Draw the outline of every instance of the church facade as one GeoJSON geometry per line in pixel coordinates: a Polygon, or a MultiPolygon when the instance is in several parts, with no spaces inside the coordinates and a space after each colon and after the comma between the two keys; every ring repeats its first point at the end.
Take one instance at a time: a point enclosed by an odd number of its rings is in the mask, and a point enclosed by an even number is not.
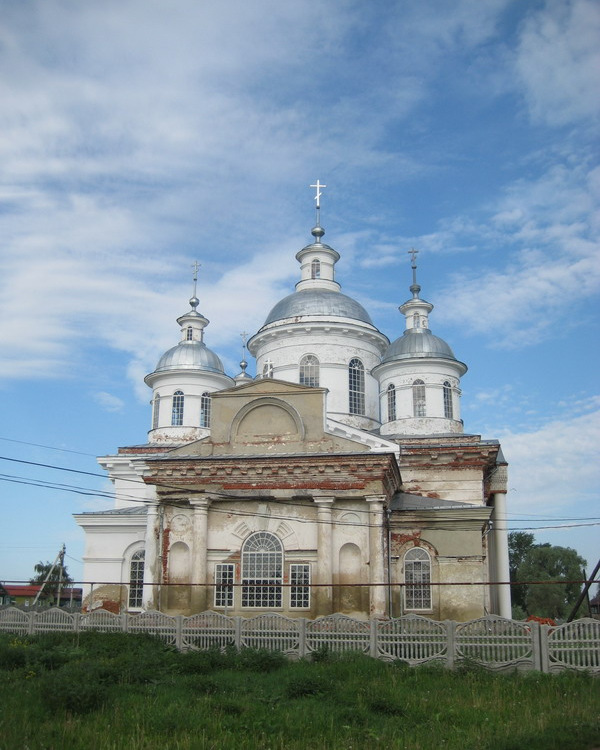
{"type": "Polygon", "coordinates": [[[256,358],[256,378],[249,377],[245,360],[237,377],[228,377],[219,358],[203,341],[208,320],[199,312],[195,287],[188,311],[178,319],[181,341],[164,354],[145,381],[152,390],[152,421],[147,442],[98,459],[115,486],[115,504],[112,510],[75,515],[86,535],[84,607],[124,611],[155,609],[172,614],[189,614],[210,610],[246,617],[267,612],[310,618],[338,612],[357,617],[395,617],[412,612],[436,619],[468,620],[493,612],[510,618],[505,498],[507,469],[499,443],[465,432],[460,415],[460,382],[467,369],[445,341],[433,334],[428,323],[433,306],[421,298],[413,253],[411,296],[400,308],[406,330],[391,343],[358,302],[343,294],[334,274],[339,253],[323,242],[318,209],[312,242],[297,253],[301,275],[294,292],[275,305],[262,326],[248,341],[248,350],[256,358]]]}

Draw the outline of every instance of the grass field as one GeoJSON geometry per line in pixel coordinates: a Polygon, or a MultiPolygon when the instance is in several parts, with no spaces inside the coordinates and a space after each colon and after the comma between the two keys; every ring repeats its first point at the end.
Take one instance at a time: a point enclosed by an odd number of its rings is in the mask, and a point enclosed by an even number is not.
{"type": "Polygon", "coordinates": [[[600,745],[600,680],[585,674],[492,674],[472,667],[452,672],[433,667],[409,668],[402,664],[386,664],[358,654],[338,659],[321,652],[313,662],[288,662],[279,654],[263,651],[178,653],[150,637],[87,632],[80,635],[60,634],[29,638],[0,634],[0,749],[5,750],[94,750],[199,749],[323,750],[379,748],[487,750],[587,750],[600,745]]]}

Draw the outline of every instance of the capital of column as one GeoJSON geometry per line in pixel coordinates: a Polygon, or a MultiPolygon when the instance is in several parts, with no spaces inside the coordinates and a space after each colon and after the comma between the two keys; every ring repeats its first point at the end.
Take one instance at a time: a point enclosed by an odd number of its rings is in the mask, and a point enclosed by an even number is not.
{"type": "Polygon", "coordinates": [[[381,510],[385,504],[387,499],[385,495],[365,495],[365,501],[371,505],[370,509],[376,511],[381,510]],[[378,503],[381,507],[377,507],[378,503]]]}
{"type": "Polygon", "coordinates": [[[194,511],[207,511],[211,504],[213,500],[213,498],[205,496],[201,497],[196,496],[189,498],[189,503],[194,511]]]}
{"type": "Polygon", "coordinates": [[[319,495],[317,496],[313,496],[314,503],[327,507],[328,505],[332,506],[335,501],[335,496],[325,496],[319,495]]]}

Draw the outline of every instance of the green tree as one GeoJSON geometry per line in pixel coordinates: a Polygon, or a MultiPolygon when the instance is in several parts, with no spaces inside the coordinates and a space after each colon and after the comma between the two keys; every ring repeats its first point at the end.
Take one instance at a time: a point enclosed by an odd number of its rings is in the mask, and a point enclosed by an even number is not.
{"type": "Polygon", "coordinates": [[[52,596],[56,600],[58,593],[59,585],[62,587],[70,585],[73,581],[64,563],[59,560],[54,563],[50,562],[38,562],[34,567],[35,576],[30,579],[30,584],[37,585],[42,584],[47,580],[44,590],[44,594],[52,596]]]}
{"type": "Polygon", "coordinates": [[[516,571],[516,581],[551,582],[555,583],[528,585],[525,589],[525,610],[527,614],[556,619],[563,619],[567,617],[581,591],[582,569],[586,566],[586,562],[574,549],[546,544],[534,544],[524,555],[516,571]]]}
{"type": "MultiPolygon", "coordinates": [[[[515,582],[518,580],[517,575],[519,569],[528,553],[535,545],[535,539],[533,534],[525,532],[511,532],[508,536],[509,560],[509,569],[511,582],[515,582]]],[[[526,613],[527,585],[516,585],[511,587],[511,594],[512,604],[516,611],[514,616],[526,613]]]]}

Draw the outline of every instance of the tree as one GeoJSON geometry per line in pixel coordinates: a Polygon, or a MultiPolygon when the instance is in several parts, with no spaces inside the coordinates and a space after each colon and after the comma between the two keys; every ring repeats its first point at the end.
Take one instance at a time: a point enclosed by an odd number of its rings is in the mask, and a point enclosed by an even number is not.
{"type": "Polygon", "coordinates": [[[556,619],[566,618],[576,601],[581,590],[582,570],[587,563],[574,549],[547,544],[535,544],[526,552],[516,571],[516,581],[552,581],[552,584],[532,584],[525,587],[524,596],[525,610],[527,614],[556,619]]]}
{"type": "Polygon", "coordinates": [[[34,566],[35,576],[29,580],[32,585],[46,584],[44,589],[45,593],[52,595],[55,600],[58,596],[59,585],[62,587],[70,584],[74,581],[69,574],[61,556],[53,563],[49,562],[45,563],[41,561],[34,566]]]}
{"type": "MultiPolygon", "coordinates": [[[[510,582],[517,582],[517,573],[525,558],[529,551],[535,546],[534,534],[523,532],[512,532],[508,534],[509,564],[510,582]]],[[[511,587],[511,596],[513,607],[518,608],[524,613],[526,612],[526,605],[527,585],[516,585],[511,587]]]]}

